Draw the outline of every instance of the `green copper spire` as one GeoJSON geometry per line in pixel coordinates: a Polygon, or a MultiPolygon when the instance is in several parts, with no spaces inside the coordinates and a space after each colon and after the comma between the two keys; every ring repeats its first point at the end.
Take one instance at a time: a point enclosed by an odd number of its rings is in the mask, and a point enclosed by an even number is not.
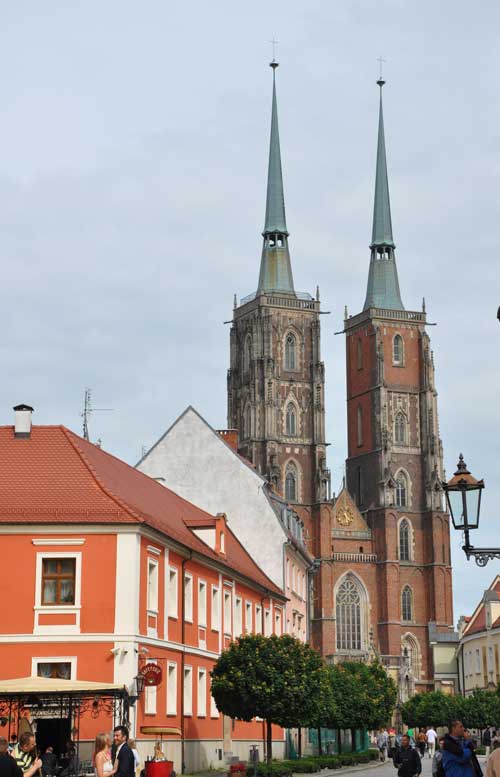
{"type": "Polygon", "coordinates": [[[288,232],[286,224],[278,119],[275,74],[278,63],[274,60],[269,64],[273,71],[272,111],[267,190],[265,222],[263,233],[264,241],[261,263],[258,289],[257,293],[276,291],[294,294],[294,289],[290,258],[288,247],[288,232]]]}
{"type": "Polygon", "coordinates": [[[382,88],[385,82],[381,77],[377,82],[380,88],[380,100],[375,191],[370,265],[367,291],[364,309],[375,307],[389,309],[404,310],[400,294],[398,277],[394,251],[395,247],[393,237],[387,169],[382,99],[382,88]]]}

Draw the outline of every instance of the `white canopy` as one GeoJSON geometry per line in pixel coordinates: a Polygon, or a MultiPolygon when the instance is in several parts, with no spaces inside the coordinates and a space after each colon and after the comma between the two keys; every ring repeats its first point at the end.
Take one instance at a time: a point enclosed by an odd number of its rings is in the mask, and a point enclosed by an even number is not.
{"type": "Polygon", "coordinates": [[[93,693],[98,694],[106,692],[113,692],[126,690],[125,686],[111,683],[93,682],[89,681],[60,679],[56,678],[29,677],[6,680],[0,680],[0,695],[30,694],[65,693],[93,693]]]}

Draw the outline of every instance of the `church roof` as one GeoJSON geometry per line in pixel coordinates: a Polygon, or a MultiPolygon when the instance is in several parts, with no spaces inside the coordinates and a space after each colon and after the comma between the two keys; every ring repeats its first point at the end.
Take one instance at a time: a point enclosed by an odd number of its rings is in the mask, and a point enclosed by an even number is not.
{"type": "Polygon", "coordinates": [[[405,310],[401,298],[394,250],[395,246],[393,237],[386,155],[382,97],[382,88],[385,82],[379,78],[380,96],[376,172],[372,234],[370,268],[364,310],[373,307],[388,309],[405,310]]]}
{"type": "Polygon", "coordinates": [[[0,524],[144,524],[191,550],[241,575],[277,595],[284,595],[259,567],[227,526],[225,559],[195,535],[186,523],[211,523],[213,517],[166,487],[119,459],[80,437],[63,426],[33,426],[29,438],[15,438],[13,426],[0,427],[0,524]]]}

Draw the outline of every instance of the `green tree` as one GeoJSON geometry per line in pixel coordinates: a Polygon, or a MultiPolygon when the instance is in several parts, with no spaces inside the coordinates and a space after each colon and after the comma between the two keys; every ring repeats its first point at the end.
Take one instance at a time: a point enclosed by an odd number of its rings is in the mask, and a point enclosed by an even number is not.
{"type": "Polygon", "coordinates": [[[402,716],[403,722],[410,726],[425,727],[426,725],[443,726],[449,725],[450,720],[456,716],[455,709],[454,697],[445,694],[440,691],[433,691],[431,692],[419,693],[410,698],[402,707],[402,716]]]}
{"type": "Polygon", "coordinates": [[[234,642],[220,656],[211,673],[212,681],[212,694],[218,709],[225,715],[246,721],[259,717],[266,721],[267,759],[270,764],[272,757],[272,723],[288,728],[303,725],[315,725],[321,720],[326,703],[325,696],[328,685],[325,681],[325,671],[321,656],[309,646],[288,635],[265,637],[261,635],[245,635],[234,642]]]}
{"type": "Polygon", "coordinates": [[[454,717],[462,719],[466,726],[476,728],[483,729],[492,725],[497,726],[500,722],[500,698],[496,692],[477,689],[469,696],[465,697],[455,697],[455,706],[454,717]]]}

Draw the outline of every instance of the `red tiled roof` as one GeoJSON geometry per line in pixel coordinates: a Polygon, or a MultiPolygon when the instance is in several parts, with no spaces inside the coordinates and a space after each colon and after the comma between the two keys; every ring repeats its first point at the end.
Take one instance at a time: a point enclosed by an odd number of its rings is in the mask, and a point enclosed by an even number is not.
{"type": "Polygon", "coordinates": [[[483,603],[479,612],[474,620],[470,626],[466,630],[464,636],[469,635],[480,632],[485,630],[486,626],[485,608],[483,603]]]}
{"type": "Polygon", "coordinates": [[[227,526],[226,557],[222,558],[191,531],[184,522],[208,525],[215,518],[159,483],[62,426],[33,426],[30,438],[16,438],[12,426],[0,427],[0,523],[97,523],[102,524],[144,523],[192,550],[240,574],[272,592],[283,597],[283,593],[257,565],[227,526]]]}

